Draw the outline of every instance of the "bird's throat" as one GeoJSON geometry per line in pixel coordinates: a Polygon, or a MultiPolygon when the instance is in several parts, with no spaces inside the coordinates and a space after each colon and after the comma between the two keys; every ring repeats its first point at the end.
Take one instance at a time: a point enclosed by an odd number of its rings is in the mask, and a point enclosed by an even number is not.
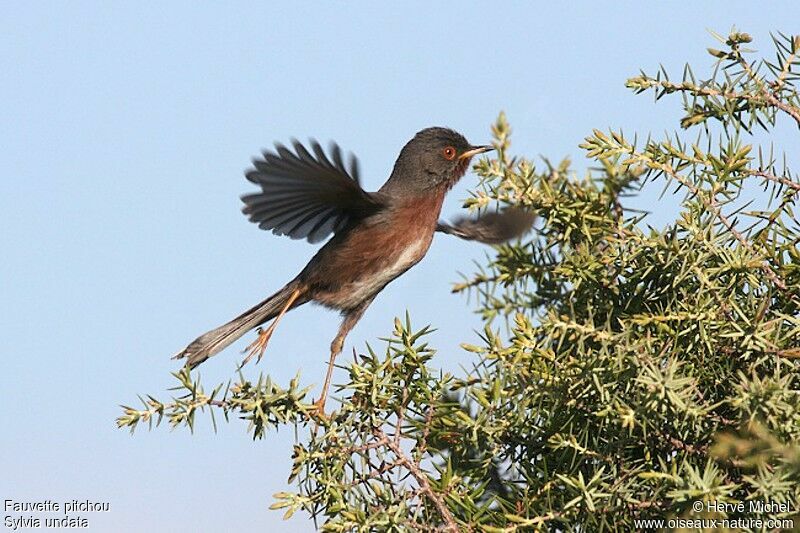
{"type": "Polygon", "coordinates": [[[459,161],[456,167],[449,178],[444,182],[444,191],[446,192],[450,190],[466,173],[469,168],[470,163],[471,159],[464,159],[459,161]]]}

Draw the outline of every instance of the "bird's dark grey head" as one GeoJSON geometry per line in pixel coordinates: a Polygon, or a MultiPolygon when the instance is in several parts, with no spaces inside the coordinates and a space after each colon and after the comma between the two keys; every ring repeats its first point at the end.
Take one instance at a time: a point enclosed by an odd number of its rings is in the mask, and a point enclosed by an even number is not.
{"type": "Polygon", "coordinates": [[[431,127],[419,131],[402,149],[395,164],[392,174],[381,190],[387,192],[398,192],[423,193],[435,189],[452,187],[466,172],[472,156],[493,149],[489,146],[472,146],[463,135],[451,129],[440,127],[431,127]]]}

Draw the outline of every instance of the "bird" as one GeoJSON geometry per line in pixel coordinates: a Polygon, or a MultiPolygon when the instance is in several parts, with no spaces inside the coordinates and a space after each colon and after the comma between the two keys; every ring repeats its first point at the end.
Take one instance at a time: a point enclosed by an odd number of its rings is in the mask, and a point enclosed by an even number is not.
{"type": "Polygon", "coordinates": [[[436,231],[494,245],[521,235],[530,228],[535,215],[514,207],[473,219],[462,217],[451,225],[439,220],[445,195],[466,173],[473,157],[496,149],[491,145],[471,145],[461,133],[445,127],[430,127],[417,132],[401,150],[389,177],[378,191],[368,193],[360,186],[358,159],[350,153],[346,163],[340,147],[333,142],[327,152],[313,138],[307,147],[293,138],[292,149],[280,143],[253,160],[253,167],[245,173],[247,180],[261,188],[258,192],[242,195],[243,213],[260,228],[315,244],[330,237],[297,276],[272,295],[226,323],[201,335],[172,358],[186,360],[186,366],[193,368],[219,352],[253,329],[258,328],[258,337],[244,350],[247,354],[242,366],[254,357],[260,360],[278,324],[287,312],[311,301],[342,313],[342,322],[331,344],[328,366],[321,393],[314,406],[323,416],[335,360],[342,350],[347,336],[379,293],[391,282],[422,260],[430,247],[436,231]]]}

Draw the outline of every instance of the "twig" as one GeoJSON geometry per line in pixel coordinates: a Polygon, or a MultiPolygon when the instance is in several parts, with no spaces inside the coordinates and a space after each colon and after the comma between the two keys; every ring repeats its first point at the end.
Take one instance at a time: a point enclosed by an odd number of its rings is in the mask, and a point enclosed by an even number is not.
{"type": "Polygon", "coordinates": [[[693,85],[678,84],[667,81],[660,81],[655,84],[670,91],[685,92],[707,97],[720,97],[726,100],[738,99],[748,101],[767,103],[777,108],[791,116],[800,126],[800,110],[782,101],[770,91],[764,88],[759,92],[752,94],[743,93],[730,90],[725,91],[693,85]]]}
{"type": "Polygon", "coordinates": [[[354,479],[349,485],[351,488],[368,482],[375,479],[381,478],[385,473],[390,472],[395,468],[402,466],[401,462],[397,460],[388,463],[384,463],[379,467],[374,467],[368,474],[360,476],[358,479],[354,479]]]}
{"type": "Polygon", "coordinates": [[[670,436],[665,434],[670,442],[675,448],[685,451],[690,454],[698,454],[703,455],[707,454],[708,450],[708,445],[694,445],[686,443],[679,439],[673,436],[670,436]]]}
{"type": "Polygon", "coordinates": [[[763,93],[768,103],[783,111],[792,117],[798,124],[800,127],[800,110],[782,101],[770,91],[764,89],[763,93]]]}
{"type": "Polygon", "coordinates": [[[788,74],[792,71],[791,67],[797,57],[796,51],[792,51],[787,57],[784,61],[784,65],[779,75],[774,83],[776,88],[781,89],[785,84],[786,78],[788,74]]]}
{"type": "MultiPolygon", "coordinates": [[[[705,198],[701,189],[693,184],[683,176],[676,172],[671,165],[661,164],[655,164],[658,168],[683,185],[696,196],[697,196],[709,211],[718,218],[737,240],[743,246],[752,253],[756,254],[751,245],[722,212],[714,200],[705,198]]],[[[787,291],[787,287],[783,281],[772,269],[766,261],[763,261],[760,266],[770,281],[783,291],[787,291]]],[[[799,296],[789,293],[790,299],[797,301],[799,296]]]]}
{"type": "Polygon", "coordinates": [[[377,440],[360,446],[350,448],[342,451],[345,453],[351,455],[354,453],[362,453],[369,450],[375,449],[388,444],[388,436],[384,435],[377,440]]]}
{"type": "Polygon", "coordinates": [[[762,170],[757,171],[752,171],[749,175],[761,177],[774,182],[779,183],[792,189],[797,192],[800,192],[800,183],[795,182],[790,180],[785,177],[781,176],[777,176],[769,172],[762,170]]]}
{"type": "MultiPolygon", "coordinates": [[[[800,127],[800,110],[784,102],[773,93],[768,87],[763,78],[758,76],[752,69],[746,59],[742,56],[740,51],[736,48],[737,61],[749,78],[760,87],[760,93],[768,103],[783,111],[795,119],[800,127]]],[[[780,78],[782,84],[783,74],[780,78]]]]}
{"type": "Polygon", "coordinates": [[[381,428],[374,428],[373,433],[381,440],[385,439],[387,447],[397,456],[397,461],[409,471],[419,485],[421,490],[435,506],[444,521],[446,525],[445,530],[453,532],[458,532],[458,527],[454,517],[445,504],[441,496],[434,491],[431,487],[428,479],[417,463],[411,460],[403,451],[395,440],[389,438],[381,428]]]}
{"type": "Polygon", "coordinates": [[[423,430],[421,438],[417,447],[417,451],[421,457],[426,451],[427,449],[427,442],[431,427],[433,415],[435,409],[433,405],[430,405],[427,410],[425,418],[423,430]]]}
{"type": "Polygon", "coordinates": [[[402,434],[402,425],[404,421],[404,416],[408,401],[408,388],[404,386],[403,390],[401,404],[397,409],[396,418],[396,422],[394,440],[396,445],[399,445],[402,434]]]}

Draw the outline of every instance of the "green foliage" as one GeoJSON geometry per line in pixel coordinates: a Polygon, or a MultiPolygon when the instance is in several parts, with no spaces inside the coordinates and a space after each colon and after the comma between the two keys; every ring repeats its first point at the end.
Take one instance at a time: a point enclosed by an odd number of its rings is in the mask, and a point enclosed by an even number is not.
{"type": "Polygon", "coordinates": [[[683,95],[683,128],[698,130],[690,141],[681,133],[642,142],[614,131],[594,131],[581,146],[598,167],[579,179],[566,161],[537,168],[531,160],[510,156],[510,128],[502,114],[493,127],[497,156],[475,165],[483,183],[466,205],[478,209],[500,204],[523,205],[539,213],[539,225],[526,241],[497,247],[490,263],[453,289],[474,294],[487,325],[477,345],[463,345],[476,361],[466,376],[443,374],[432,367],[434,350],[425,343],[427,328],[415,333],[409,321],[397,322],[384,354],[369,350],[343,366],[349,377],[339,388],[340,403],[329,419],[316,416],[295,378],[286,391],[264,378],[254,384],[241,377],[237,384],[206,395],[186,371],[176,374],[184,395],[166,404],[147,396],[143,411],[126,407],[117,424],[129,427],[167,417],[172,425],[192,425],[196,411],[207,408],[247,419],[254,437],[279,424],[296,424],[309,430],[295,445],[290,477],[297,492],[278,494],[272,508],[312,513],[325,530],[629,531],[645,518],[751,517],[751,511],[692,510],[695,502],[787,501],[789,510],[767,510],[756,517],[796,520],[800,503],[800,228],[794,210],[800,191],[800,180],[768,150],[748,143],[756,125],[769,134],[777,119],[800,125],[800,100],[794,84],[800,77],[800,37],[776,36],[776,61],[750,61],[743,46],[752,39],[736,31],[722,41],[724,50],[708,50],[719,62],[710,79],[697,80],[688,66],[680,83],[672,82],[663,70],[654,77],[642,74],[626,82],[633,91],[683,95]],[[662,229],[645,228],[646,215],[625,205],[642,187],[658,185],[683,194],[678,220],[662,229]],[[497,317],[507,320],[507,336],[491,328],[497,317]],[[765,206],[748,211],[750,202],[765,206]]]}

